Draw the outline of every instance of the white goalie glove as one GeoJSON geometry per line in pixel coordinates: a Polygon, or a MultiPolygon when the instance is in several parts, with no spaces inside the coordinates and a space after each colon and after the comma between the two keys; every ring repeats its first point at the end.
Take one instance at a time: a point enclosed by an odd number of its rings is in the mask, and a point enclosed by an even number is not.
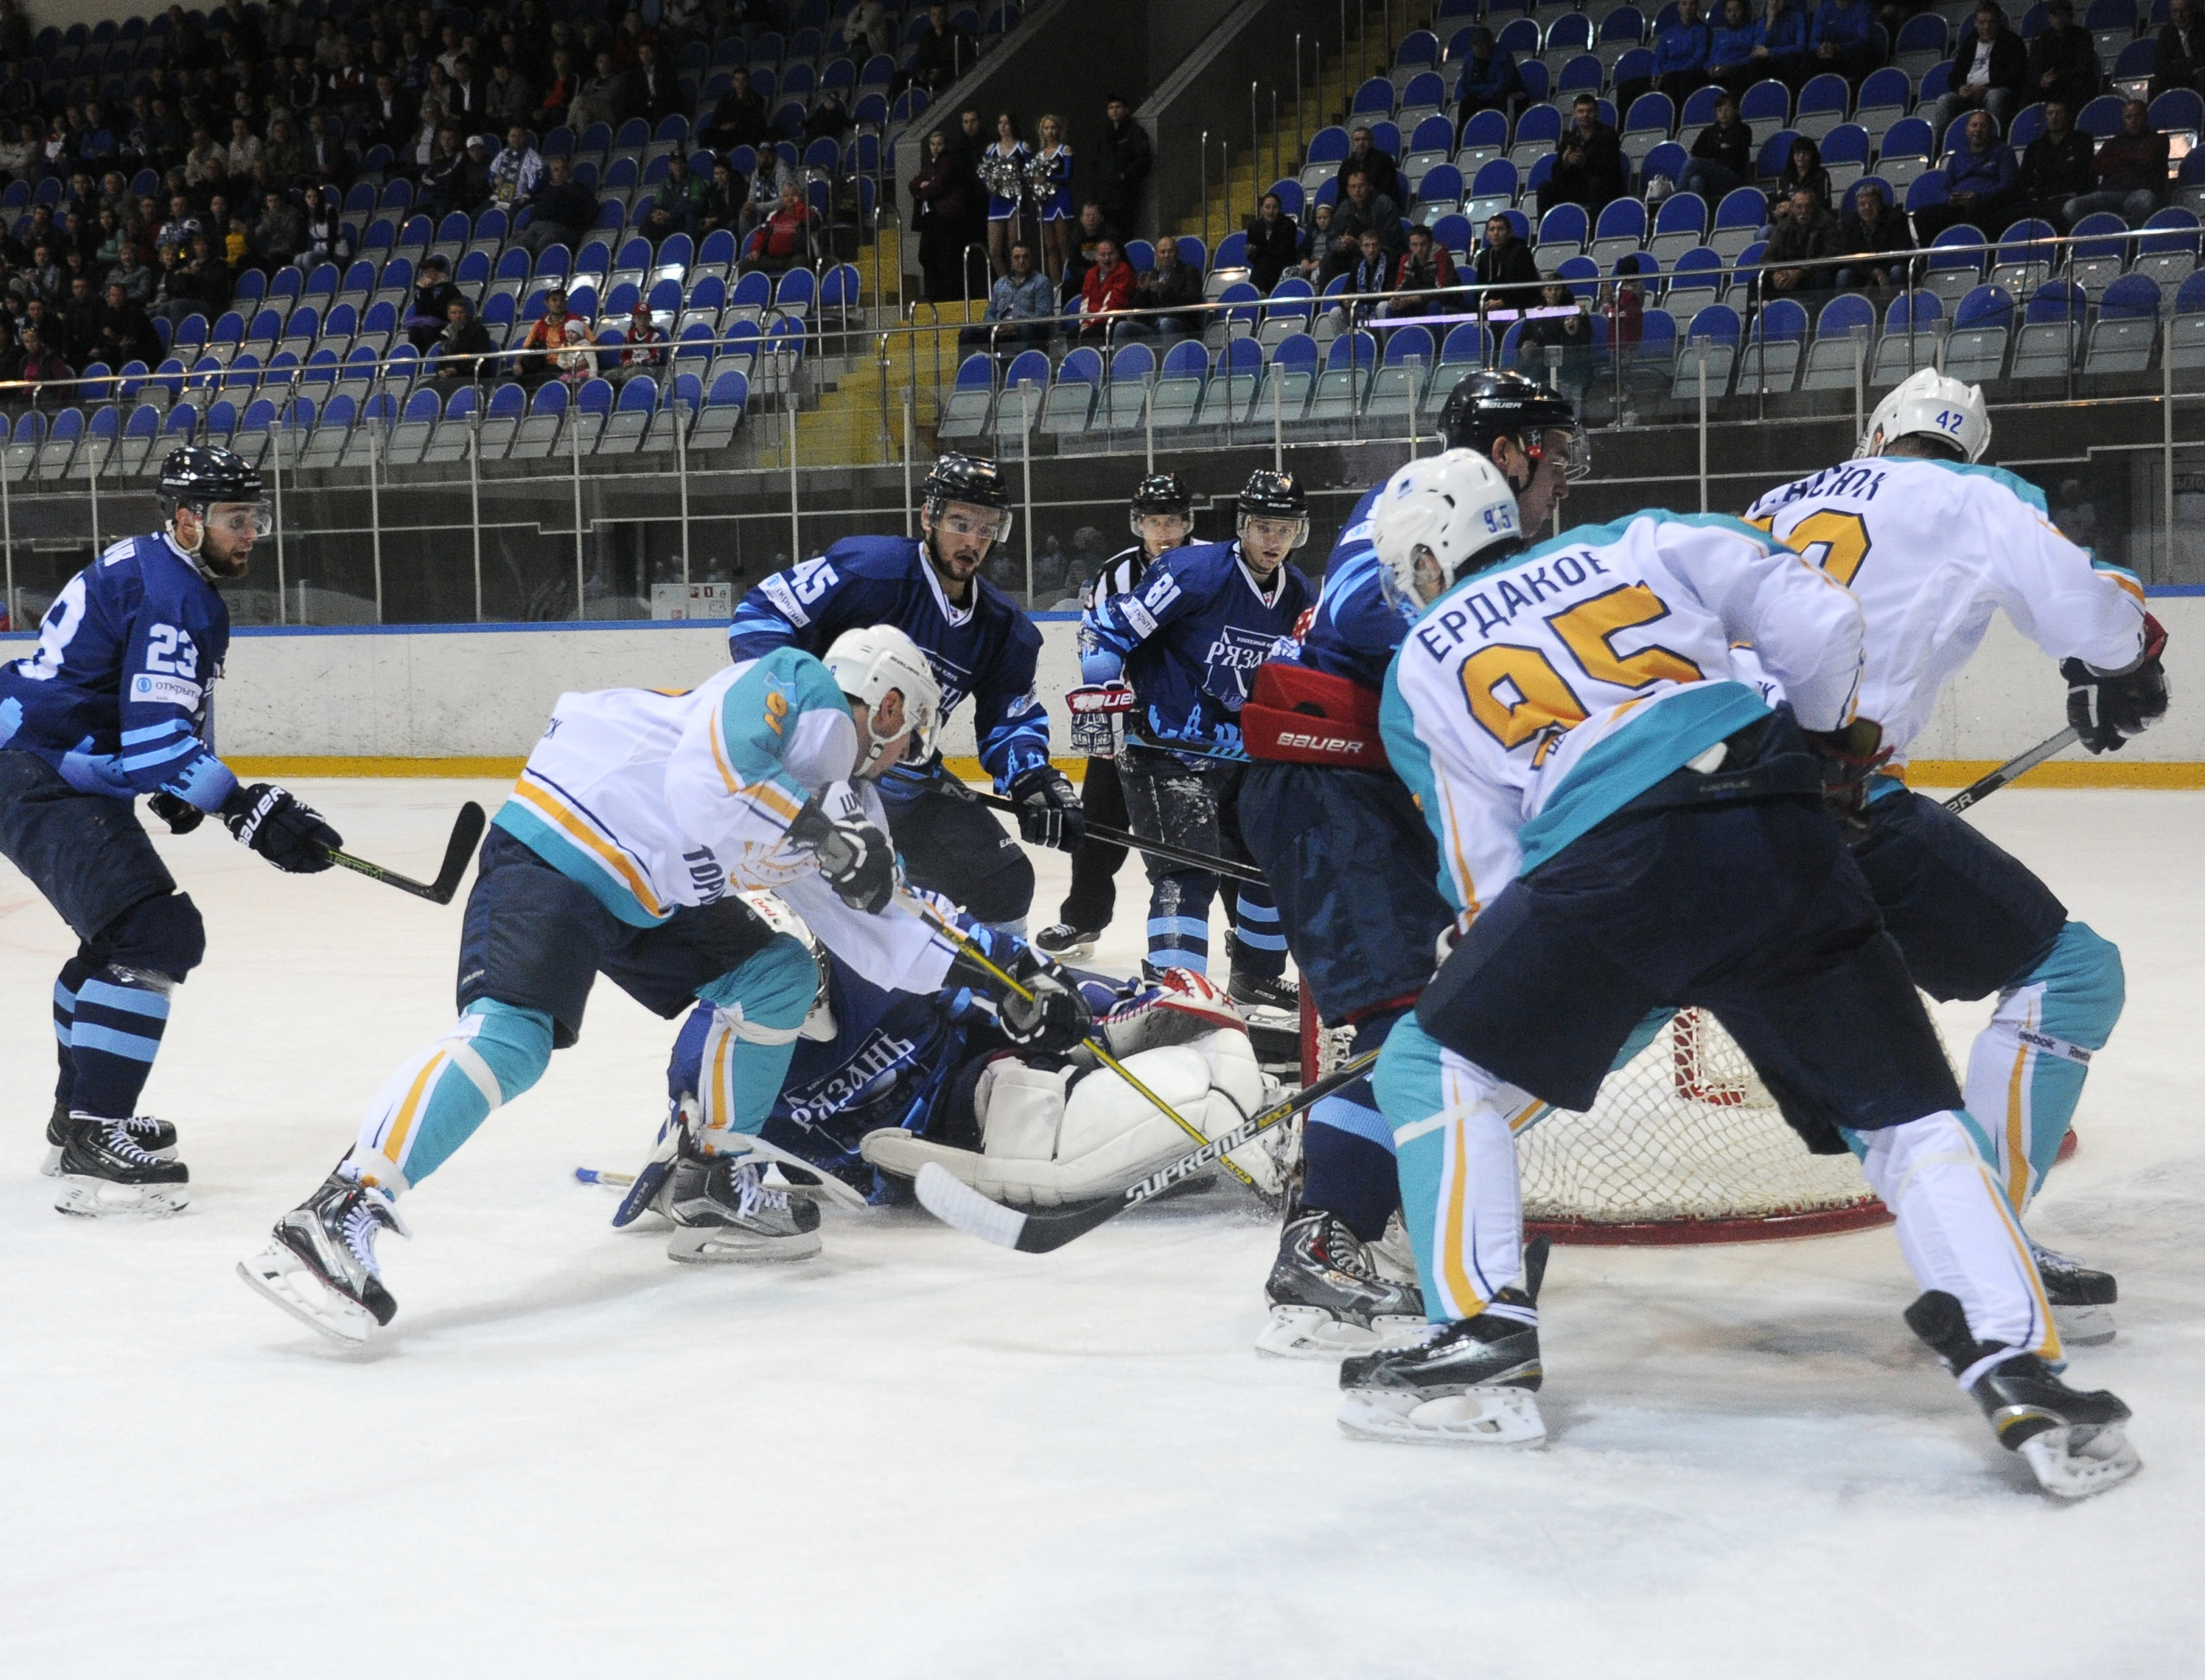
{"type": "MultiPolygon", "coordinates": [[[[1116,1073],[1105,1068],[1046,1069],[1006,1055],[983,1069],[973,1099],[984,1147],[976,1153],[890,1128],[868,1134],[861,1146],[865,1159],[885,1172],[912,1178],[931,1160],[989,1196],[1012,1204],[1050,1206],[1112,1196],[1196,1147],[1197,1141],[1116,1073]]],[[[1233,1005],[1199,977],[1173,974],[1163,994],[1102,1022],[1111,1049],[1134,1076],[1208,1139],[1244,1123],[1270,1101],[1269,1086],[1233,1005]]],[[[1267,1134],[1229,1156],[1266,1196],[1279,1195],[1283,1175],[1267,1134]]]]}

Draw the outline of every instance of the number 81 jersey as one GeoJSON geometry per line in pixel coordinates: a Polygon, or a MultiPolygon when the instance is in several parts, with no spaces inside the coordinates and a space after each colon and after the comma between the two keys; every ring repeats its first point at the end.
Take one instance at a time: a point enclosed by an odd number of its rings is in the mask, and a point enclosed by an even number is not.
{"type": "Polygon", "coordinates": [[[1749,641],[1785,688],[1803,727],[1826,731],[1851,719],[1861,661],[1858,604],[1826,574],[1737,519],[1650,510],[1610,525],[1581,527],[1463,580],[1423,610],[1389,669],[1380,720],[1390,760],[1415,796],[1439,842],[1441,891],[1459,912],[1472,917],[1518,875],[1535,868],[1635,796],[1768,712],[1759,693],[1731,677],[1731,647],[1749,641]]]}
{"type": "Polygon", "coordinates": [[[1928,721],[1939,692],[1970,660],[1998,609],[2052,658],[2078,657],[2105,671],[2124,668],[2142,655],[2145,605],[2137,579],[2072,543],[2049,523],[2041,492],[2001,468],[1906,457],[1854,460],[1767,493],[1750,508],[1747,518],[1822,568],[1859,597],[1865,622],[1862,716],[1876,719],[1899,762],[1928,721]]]}

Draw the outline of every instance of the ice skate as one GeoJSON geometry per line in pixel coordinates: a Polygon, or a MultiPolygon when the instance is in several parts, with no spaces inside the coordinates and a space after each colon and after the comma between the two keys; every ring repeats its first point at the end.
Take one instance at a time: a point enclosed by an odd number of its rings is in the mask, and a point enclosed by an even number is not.
{"type": "Polygon", "coordinates": [[[1279,1252],[1264,1288],[1271,1316],[1255,1341],[1258,1352],[1287,1357],[1332,1358],[1405,1345],[1424,1323],[1423,1295],[1414,1282],[1400,1282],[1383,1275],[1372,1251],[1343,1223],[1327,1212],[1316,1211],[1298,1213],[1284,1226],[1279,1252]]]}
{"type": "Polygon", "coordinates": [[[2111,1274],[2088,1268],[2073,1258],[2030,1240],[2029,1247],[2039,1271],[2056,1326],[2063,1341],[2078,1345],[2092,1345],[2111,1341],[2118,1332],[2113,1308],[2118,1298],[2118,1283],[2111,1274]]]}
{"type": "Polygon", "coordinates": [[[682,1158],[677,1162],[664,1194],[664,1210],[678,1225],[667,1245],[670,1258],[684,1262],[795,1260],[809,1257],[821,1250],[820,1214],[813,1200],[764,1183],[762,1164],[724,1156],[709,1159],[682,1158]]]}
{"type": "Polygon", "coordinates": [[[1101,935],[1099,931],[1083,931],[1061,923],[1044,929],[1033,936],[1031,945],[1052,960],[1063,962],[1091,956],[1101,935]]]}
{"type": "MultiPolygon", "coordinates": [[[[1545,1440],[1545,1428],[1532,1395],[1543,1380],[1536,1326],[1489,1312],[1447,1324],[1429,1326],[1406,1346],[1347,1359],[1340,1368],[1343,1399],[1337,1420],[1345,1432],[1363,1438],[1429,1444],[1530,1445],[1545,1440]]],[[[1530,1300],[1520,1290],[1503,1289],[1495,1304],[1527,1306],[1530,1300]]]]}
{"type": "MultiPolygon", "coordinates": [[[[159,1160],[174,1160],[177,1150],[177,1132],[172,1124],[149,1116],[135,1116],[122,1122],[141,1149],[159,1160]]],[[[45,1177],[60,1176],[62,1151],[68,1140],[70,1116],[66,1107],[57,1102],[46,1129],[47,1154],[41,1171],[45,1177]]]]}
{"type": "Polygon", "coordinates": [[[189,1204],[188,1167],[173,1158],[175,1133],[165,1123],[142,1119],[114,1120],[71,1113],[65,1124],[66,1134],[50,1170],[60,1182],[54,1204],[60,1213],[87,1217],[162,1217],[180,1212],[189,1204]],[[168,1155],[157,1155],[148,1144],[165,1134],[168,1155]]]}
{"type": "Polygon", "coordinates": [[[387,1228],[411,1236],[391,1198],[380,1189],[333,1172],[309,1198],[277,1221],[268,1247],[237,1268],[245,1282],[286,1311],[336,1341],[358,1345],[394,1317],[397,1303],[382,1284],[373,1245],[378,1230],[387,1228]]]}
{"type": "Polygon", "coordinates": [[[2142,1465],[2120,1425],[2131,1415],[2126,1404],[2110,1392],[2070,1389],[2041,1359],[2033,1355],[2010,1353],[2005,1344],[1974,1341],[1959,1300],[1943,1291],[1930,1291],[1917,1300],[1904,1315],[1911,1329],[1940,1356],[1986,1414],[2001,1445],[2022,1455],[2041,1488],[2058,1498],[2081,1499],[2097,1493],[2136,1474],[2142,1465]]]}
{"type": "Polygon", "coordinates": [[[1284,976],[1267,977],[1247,972],[1236,962],[1230,976],[1228,993],[1232,1002],[1248,1010],[1272,1010],[1293,1015],[1300,1010],[1299,985],[1284,976]]]}

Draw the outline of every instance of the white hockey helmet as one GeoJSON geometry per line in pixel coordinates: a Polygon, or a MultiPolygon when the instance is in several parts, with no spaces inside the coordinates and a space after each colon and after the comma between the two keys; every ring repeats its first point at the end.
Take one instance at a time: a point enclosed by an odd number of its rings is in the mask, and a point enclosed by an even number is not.
{"type": "Polygon", "coordinates": [[[1856,452],[1857,458],[1880,454],[1889,444],[1903,436],[1925,436],[1942,439],[1960,448],[1968,462],[1979,462],[1990,442],[1992,425],[1980,388],[1944,375],[1933,367],[1919,370],[1888,393],[1873,412],[1856,452]]]}
{"type": "MultiPolygon", "coordinates": [[[[870,721],[885,697],[899,694],[903,718],[910,732],[904,759],[918,763],[931,752],[942,704],[941,686],[928,660],[906,633],[890,624],[846,631],[829,648],[822,660],[846,697],[862,703],[870,721]]],[[[880,761],[889,740],[872,736],[869,724],[861,741],[861,756],[854,776],[875,777],[890,766],[880,761]]]]}
{"type": "Polygon", "coordinates": [[[1390,478],[1372,511],[1373,541],[1383,564],[1382,588],[1397,610],[1418,613],[1460,575],[1463,567],[1483,552],[1502,544],[1516,545],[1523,541],[1516,496],[1505,476],[1492,460],[1474,451],[1461,448],[1409,462],[1390,478]],[[1432,564],[1425,578],[1418,576],[1427,556],[1432,564]]]}

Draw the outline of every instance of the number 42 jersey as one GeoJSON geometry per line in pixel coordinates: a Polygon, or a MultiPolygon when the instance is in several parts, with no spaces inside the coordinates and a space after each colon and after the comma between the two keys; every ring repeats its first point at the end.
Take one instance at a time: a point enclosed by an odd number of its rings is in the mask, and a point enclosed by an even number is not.
{"type": "Polygon", "coordinates": [[[1784,686],[1803,728],[1827,731],[1852,719],[1861,663],[1861,610],[1845,588],[1762,532],[1730,517],[1647,511],[1609,525],[1580,527],[1461,581],[1427,607],[1410,630],[1387,675],[1380,719],[1389,756],[1435,832],[1440,860],[1439,890],[1466,921],[1518,876],[1535,868],[1638,795],[1769,712],[1759,693],[1731,677],[1731,646],[1749,641],[1784,686]]]}
{"type": "Polygon", "coordinates": [[[1940,691],[1969,661],[1998,609],[2053,659],[2077,657],[2103,670],[2121,670],[2142,656],[2145,610],[2143,591],[2134,574],[2098,560],[2069,540],[2049,522],[2041,492],[2003,469],[1915,458],[1882,457],[1853,460],[1765,493],[1748,512],[1747,519],[1818,565],[1858,596],[1865,620],[1862,715],[1877,720],[1900,763],[1928,722],[1940,691]]]}

